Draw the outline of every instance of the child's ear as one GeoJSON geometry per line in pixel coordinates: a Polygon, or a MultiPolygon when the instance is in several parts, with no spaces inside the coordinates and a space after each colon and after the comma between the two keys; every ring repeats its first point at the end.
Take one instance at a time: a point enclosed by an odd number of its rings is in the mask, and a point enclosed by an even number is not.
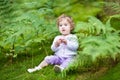
{"type": "Polygon", "coordinates": [[[73,27],[70,27],[71,32],[73,29],[73,27]]]}

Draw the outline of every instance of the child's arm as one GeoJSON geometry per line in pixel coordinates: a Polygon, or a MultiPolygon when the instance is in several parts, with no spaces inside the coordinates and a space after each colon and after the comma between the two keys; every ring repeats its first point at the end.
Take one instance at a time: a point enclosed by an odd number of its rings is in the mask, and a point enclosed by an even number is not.
{"type": "Polygon", "coordinates": [[[68,49],[73,50],[71,51],[76,51],[77,50],[79,46],[77,37],[74,35],[73,35],[67,38],[67,45],[68,49]]]}
{"type": "Polygon", "coordinates": [[[61,41],[58,36],[56,37],[55,38],[51,46],[52,51],[56,52],[57,51],[58,51],[60,47],[59,46],[61,43],[61,41]]]}

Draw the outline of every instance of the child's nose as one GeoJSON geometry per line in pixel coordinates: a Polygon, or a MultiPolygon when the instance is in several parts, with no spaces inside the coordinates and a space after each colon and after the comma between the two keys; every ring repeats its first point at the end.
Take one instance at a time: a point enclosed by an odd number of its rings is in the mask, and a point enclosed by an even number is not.
{"type": "Polygon", "coordinates": [[[65,28],[64,24],[62,27],[63,28],[65,28]]]}
{"type": "Polygon", "coordinates": [[[63,25],[62,29],[66,28],[64,27],[63,25]]]}

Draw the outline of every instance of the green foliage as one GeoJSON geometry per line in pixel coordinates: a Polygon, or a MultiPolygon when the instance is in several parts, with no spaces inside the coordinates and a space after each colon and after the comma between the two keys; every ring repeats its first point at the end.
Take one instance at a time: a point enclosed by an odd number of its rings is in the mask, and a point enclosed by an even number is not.
{"type": "Polygon", "coordinates": [[[60,3],[58,4],[54,4],[55,8],[53,8],[54,12],[54,14],[58,16],[59,15],[63,13],[65,13],[73,17],[75,21],[76,22],[82,20],[83,21],[88,20],[86,19],[90,16],[96,16],[98,12],[99,13],[100,12],[102,8],[101,7],[101,3],[94,1],[95,2],[91,2],[90,0],[89,5],[87,3],[85,4],[81,3],[83,2],[88,2],[84,0],[85,1],[74,0],[68,1],[70,0],[66,0],[64,1],[55,1],[55,3],[60,3]]]}
{"type": "Polygon", "coordinates": [[[108,11],[111,12],[108,14],[119,14],[120,12],[120,4],[119,0],[114,0],[116,1],[109,1],[107,2],[106,0],[105,5],[107,9],[108,7],[108,11]]]}
{"type": "MultiPolygon", "coordinates": [[[[111,17],[111,16],[120,15],[120,1],[119,0],[105,0],[104,2],[102,2],[104,6],[103,6],[103,10],[98,15],[100,19],[101,19],[105,22],[109,19],[109,17],[111,17]]],[[[115,23],[115,25],[112,25],[112,27],[115,27],[116,28],[116,23],[119,24],[119,17],[117,17],[115,18],[115,17],[113,17],[115,19],[113,20],[114,21],[113,23],[115,23]],[[117,19],[116,19],[117,18],[117,19]]],[[[111,20],[112,21],[112,20],[111,20]]],[[[118,25],[117,26],[118,26],[118,25]]]]}
{"type": "MultiPolygon", "coordinates": [[[[35,16],[32,17],[32,14],[31,16],[31,20],[28,18],[29,19],[25,18],[27,19],[21,19],[19,22],[15,23],[15,27],[14,25],[9,26],[9,28],[6,28],[10,31],[9,32],[9,34],[7,34],[8,32],[8,31],[6,31],[3,33],[7,35],[6,36],[4,36],[2,43],[1,41],[1,46],[5,49],[13,50],[14,49],[15,53],[21,53],[21,51],[24,52],[24,50],[27,50],[25,49],[33,45],[33,43],[37,43],[45,45],[46,44],[44,43],[49,44],[51,43],[46,41],[51,40],[52,40],[52,36],[54,36],[56,32],[55,28],[54,30],[53,27],[54,25],[52,24],[48,26],[48,24],[44,22],[44,19],[37,20],[37,17],[38,16],[36,16],[36,20],[34,19],[32,19],[33,18],[35,18],[35,16]],[[53,30],[51,33],[51,29],[53,30]],[[51,36],[51,37],[48,36],[52,35],[51,36]],[[35,22],[33,21],[34,20],[35,20],[35,22]],[[47,24],[47,28],[46,26],[47,24]],[[13,47],[14,44],[14,48],[13,47]],[[50,32],[47,32],[48,31],[50,32]]],[[[44,46],[40,46],[38,49],[43,47],[44,46]]],[[[26,14],[29,16],[30,16],[30,15],[26,14]]]]}
{"type": "MultiPolygon", "coordinates": [[[[14,15],[14,17],[10,18],[9,17],[7,18],[9,21],[5,22],[7,23],[1,21],[1,25],[2,24],[0,28],[1,28],[0,31],[1,35],[0,40],[0,53],[1,51],[4,55],[13,57],[17,57],[17,54],[20,53],[32,53],[30,52],[33,47],[37,47],[34,49],[37,49],[37,53],[39,51],[45,51],[48,49],[44,47],[46,44],[46,47],[50,45],[52,41],[50,40],[53,40],[53,36],[56,35],[57,31],[57,28],[53,28],[57,25],[55,25],[55,20],[50,21],[50,20],[48,19],[53,17],[53,15],[49,16],[49,14],[53,14],[52,10],[53,9],[47,8],[52,5],[47,4],[46,3],[47,0],[41,1],[35,1],[37,2],[30,1],[30,2],[26,0],[27,1],[14,1],[12,2],[13,4],[11,8],[13,9],[12,13],[9,13],[10,14],[14,15]],[[46,5],[50,5],[48,6],[46,5]],[[51,30],[52,28],[52,32],[51,30]],[[37,5],[39,6],[36,6],[37,5]]],[[[10,5],[10,1],[4,0],[3,0],[3,4],[4,2],[7,3],[0,6],[2,6],[6,7],[6,5],[10,5]]],[[[9,10],[5,8],[2,10],[3,12],[7,11],[9,12],[9,10]]],[[[1,14],[2,17],[3,21],[6,20],[6,18],[1,14]]],[[[8,14],[7,13],[3,13],[6,14],[8,14]]],[[[48,54],[48,52],[45,53],[48,54]]]]}
{"type": "MultiPolygon", "coordinates": [[[[110,17],[111,18],[107,20],[105,24],[95,17],[91,16],[96,16],[101,10],[101,4],[97,2],[95,1],[97,0],[90,0],[91,5],[88,5],[87,0],[83,3],[82,1],[76,0],[51,0],[53,1],[45,0],[35,0],[37,1],[29,0],[15,0],[11,1],[7,0],[1,0],[0,3],[0,53],[1,53],[5,56],[9,56],[12,58],[17,58],[17,54],[18,55],[26,53],[32,54],[32,55],[36,53],[45,53],[45,55],[52,53],[50,50],[50,46],[54,37],[58,34],[59,34],[55,23],[55,18],[59,15],[63,13],[65,13],[73,17],[76,23],[76,27],[74,31],[78,37],[79,43],[80,45],[78,51],[78,55],[75,60],[74,64],[70,64],[70,67],[64,72],[66,75],[66,71],[73,70],[79,68],[80,70],[86,68],[86,69],[90,67],[95,63],[95,67],[102,63],[97,63],[98,58],[102,59],[110,57],[111,59],[116,60],[116,55],[120,53],[120,39],[119,22],[119,15],[115,15],[110,17]],[[79,20],[84,20],[82,21],[89,20],[86,22],[82,22],[79,20]]],[[[119,9],[117,8],[115,7],[115,9],[119,9]]]]}
{"type": "Polygon", "coordinates": [[[76,32],[83,33],[86,35],[98,35],[102,33],[105,34],[106,32],[105,26],[104,26],[102,22],[101,22],[97,19],[93,18],[95,17],[90,17],[90,20],[89,18],[88,23],[86,22],[78,22],[76,25],[76,27],[74,31],[76,32]]]}
{"type": "MultiPolygon", "coordinates": [[[[101,65],[101,63],[96,64],[99,58],[101,59],[99,60],[104,59],[106,59],[107,61],[108,57],[114,60],[115,61],[117,57],[117,54],[120,54],[120,32],[119,30],[115,30],[115,29],[111,27],[110,23],[110,19],[105,23],[107,24],[103,24],[101,21],[94,17],[90,17],[88,21],[89,22],[81,22],[77,23],[77,26],[74,31],[77,33],[79,40],[80,44],[80,48],[78,52],[79,54],[75,61],[76,62],[72,62],[74,63],[70,65],[70,69],[74,69],[78,67],[80,68],[81,66],[81,69],[86,67],[88,69],[95,64],[95,66],[101,65]],[[89,66],[87,67],[85,66],[89,66]],[[77,65],[74,65],[75,64],[77,65]]],[[[67,70],[69,71],[69,67],[67,70]]]]}
{"type": "Polygon", "coordinates": [[[7,0],[3,0],[1,1],[0,2],[0,11],[1,9],[0,15],[0,19],[7,18],[11,18],[13,16],[11,15],[13,8],[12,10],[12,5],[11,1],[7,0]]]}
{"type": "MultiPolygon", "coordinates": [[[[49,46],[50,46],[51,43],[55,35],[58,34],[56,26],[54,17],[59,14],[59,15],[64,12],[69,12],[67,13],[72,12],[70,13],[77,12],[75,11],[74,11],[71,12],[71,9],[73,10],[77,9],[76,10],[80,9],[80,6],[82,10],[84,10],[82,5],[79,3],[77,4],[77,0],[67,1],[69,0],[63,1],[59,1],[51,0],[53,1],[43,0],[38,0],[34,1],[30,0],[22,0],[20,1],[16,0],[12,1],[6,0],[2,0],[0,4],[1,9],[0,18],[1,22],[0,27],[1,28],[0,31],[1,35],[0,40],[0,53],[1,51],[4,55],[11,56],[11,55],[15,57],[19,53],[30,53],[32,52],[28,52],[32,49],[32,47],[36,46],[38,51],[46,51],[46,54],[48,54],[47,49],[43,47],[44,45],[49,46]],[[55,3],[60,3],[59,5],[55,3]],[[75,6],[74,3],[76,3],[76,4],[75,6]],[[71,5],[72,3],[72,7],[71,5]],[[51,42],[49,42],[50,40],[51,42]],[[63,4],[64,3],[66,4],[63,4]],[[64,8],[65,7],[67,8],[64,8]],[[6,16],[7,15],[9,16],[6,16]],[[49,45],[46,45],[47,44],[49,45]]],[[[96,11],[97,13],[100,9],[98,8],[94,10],[96,11]]],[[[79,18],[80,19],[77,15],[75,19],[79,18]]],[[[94,11],[92,11],[91,14],[94,13],[94,11]]],[[[82,11],[82,12],[86,12],[86,11],[82,11]]],[[[83,15],[85,13],[81,14],[83,15]]],[[[94,9],[94,7],[92,8],[94,9]]]]}
{"type": "Polygon", "coordinates": [[[110,20],[111,18],[110,22],[113,28],[117,29],[115,30],[120,30],[120,25],[119,27],[120,23],[120,14],[115,14],[117,15],[110,16],[110,20]]]}

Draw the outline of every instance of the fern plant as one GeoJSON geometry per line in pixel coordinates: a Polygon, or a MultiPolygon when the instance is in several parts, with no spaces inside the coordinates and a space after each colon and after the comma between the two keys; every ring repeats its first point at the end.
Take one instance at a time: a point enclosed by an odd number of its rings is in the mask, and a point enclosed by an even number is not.
{"type": "MultiPolygon", "coordinates": [[[[104,24],[98,19],[94,17],[90,17],[88,21],[89,22],[81,22],[77,23],[77,26],[75,30],[74,30],[76,33],[78,37],[80,46],[78,50],[78,55],[74,62],[70,65],[68,69],[65,70],[68,71],[72,69],[75,69],[79,67],[79,69],[85,68],[88,69],[94,65],[94,66],[98,66],[99,68],[98,64],[99,65],[102,63],[97,63],[96,61],[104,59],[104,60],[108,58],[108,57],[114,60],[115,61],[117,57],[118,53],[120,56],[120,31],[113,28],[112,27],[110,23],[110,19],[105,23],[107,24],[104,24]],[[75,64],[77,65],[74,65],[75,64]]],[[[92,69],[94,69],[93,67],[92,69]]]]}
{"type": "MultiPolygon", "coordinates": [[[[47,2],[45,1],[40,1],[32,2],[25,0],[27,1],[15,1],[17,0],[13,1],[14,5],[12,5],[10,6],[14,6],[15,11],[14,9],[13,14],[16,16],[11,18],[8,17],[9,21],[10,19],[10,25],[9,22],[2,25],[2,29],[0,29],[1,36],[0,39],[0,46],[1,50],[0,52],[4,53],[6,56],[10,56],[12,61],[12,58],[17,57],[17,54],[22,53],[30,53],[30,49],[34,46],[36,47],[37,51],[42,50],[46,51],[46,55],[47,53],[47,48],[44,48],[45,43],[49,45],[50,43],[49,41],[53,39],[52,35],[53,36],[56,35],[57,29],[52,26],[56,26],[54,21],[52,21],[50,22],[48,18],[50,13],[51,15],[52,13],[52,9],[51,9],[46,6],[49,4],[45,4],[47,2]],[[44,5],[44,4],[47,5],[45,6],[44,5]],[[25,7],[24,8],[24,9],[21,8],[25,7]],[[51,30],[52,28],[52,32],[51,30]],[[18,4],[19,3],[21,4],[18,4]],[[38,6],[35,6],[36,5],[38,6]]],[[[3,0],[3,4],[4,3],[4,1],[10,2],[6,0],[3,0]]],[[[9,5],[11,4],[10,3],[6,3],[4,6],[7,4],[9,5]]],[[[6,7],[5,9],[4,7],[4,11],[7,11],[6,7]]],[[[5,17],[1,17],[5,20],[5,17]]],[[[8,13],[3,13],[6,14],[8,13]]]]}
{"type": "Polygon", "coordinates": [[[111,15],[115,14],[119,14],[120,12],[120,4],[119,0],[115,0],[114,2],[114,0],[110,1],[109,0],[105,2],[105,9],[107,13],[111,15]]]}
{"type": "Polygon", "coordinates": [[[12,7],[9,0],[1,0],[0,3],[0,10],[1,10],[0,14],[0,18],[10,18],[10,14],[12,10],[12,7]]]}

